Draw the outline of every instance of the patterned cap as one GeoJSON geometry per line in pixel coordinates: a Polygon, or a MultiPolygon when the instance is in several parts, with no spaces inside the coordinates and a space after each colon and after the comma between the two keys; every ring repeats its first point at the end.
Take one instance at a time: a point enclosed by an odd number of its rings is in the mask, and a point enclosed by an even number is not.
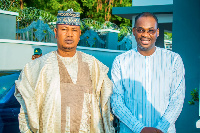
{"type": "Polygon", "coordinates": [[[39,48],[35,48],[34,51],[34,55],[38,55],[42,54],[42,50],[39,48]]]}
{"type": "Polygon", "coordinates": [[[80,13],[78,12],[74,12],[73,9],[69,9],[66,11],[58,11],[57,17],[57,21],[56,24],[63,24],[72,25],[79,26],[81,25],[80,20],[80,13]]]}

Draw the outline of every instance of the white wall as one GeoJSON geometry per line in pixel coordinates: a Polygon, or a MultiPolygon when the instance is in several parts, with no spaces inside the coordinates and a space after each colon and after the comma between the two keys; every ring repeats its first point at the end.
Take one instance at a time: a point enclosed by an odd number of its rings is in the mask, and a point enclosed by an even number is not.
{"type": "Polygon", "coordinates": [[[32,56],[34,53],[34,48],[41,48],[43,53],[44,54],[57,49],[57,45],[56,44],[48,43],[36,42],[26,41],[16,40],[0,39],[0,51],[1,49],[0,56],[0,70],[15,70],[22,69],[25,65],[26,63],[31,61],[32,60],[32,56]]]}
{"type": "MultiPolygon", "coordinates": [[[[32,60],[32,56],[34,53],[34,48],[41,48],[42,50],[43,55],[49,53],[49,52],[57,50],[57,44],[55,43],[46,43],[40,42],[26,41],[16,40],[0,39],[0,51],[1,49],[0,56],[0,71],[5,70],[20,70],[24,67],[26,63],[30,62],[32,60]]],[[[78,46],[76,50],[81,51],[94,56],[95,57],[111,69],[114,58],[118,55],[126,51],[121,50],[111,50],[107,49],[97,48],[84,47],[78,46]]],[[[108,76],[110,77],[110,72],[109,70],[108,76]]]]}

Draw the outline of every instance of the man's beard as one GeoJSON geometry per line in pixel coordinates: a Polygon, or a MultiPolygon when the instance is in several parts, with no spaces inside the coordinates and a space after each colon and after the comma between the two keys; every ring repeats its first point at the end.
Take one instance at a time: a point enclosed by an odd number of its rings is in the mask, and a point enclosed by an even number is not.
{"type": "Polygon", "coordinates": [[[74,49],[76,47],[63,47],[63,49],[68,50],[74,49]]]}
{"type": "Polygon", "coordinates": [[[153,48],[153,44],[152,43],[149,48],[148,46],[147,48],[142,46],[142,45],[138,43],[137,47],[143,51],[147,51],[153,48]]]}

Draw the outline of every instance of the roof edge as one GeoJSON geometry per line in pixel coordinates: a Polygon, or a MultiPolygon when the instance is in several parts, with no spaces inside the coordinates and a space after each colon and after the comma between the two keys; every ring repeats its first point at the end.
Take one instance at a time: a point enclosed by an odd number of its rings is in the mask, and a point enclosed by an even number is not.
{"type": "Polygon", "coordinates": [[[150,12],[156,14],[173,14],[173,4],[168,4],[170,5],[160,5],[144,6],[140,6],[124,7],[113,7],[112,10],[112,14],[115,15],[126,18],[131,19],[132,19],[132,16],[136,15],[143,12],[150,12]]]}

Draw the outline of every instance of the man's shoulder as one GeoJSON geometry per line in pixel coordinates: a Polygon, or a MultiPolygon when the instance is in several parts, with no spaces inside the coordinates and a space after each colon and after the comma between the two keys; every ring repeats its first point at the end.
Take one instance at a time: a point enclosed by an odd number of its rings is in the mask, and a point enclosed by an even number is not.
{"type": "Polygon", "coordinates": [[[164,61],[168,62],[169,61],[173,63],[171,64],[177,68],[181,66],[185,67],[184,66],[183,61],[181,56],[177,53],[170,50],[169,50],[162,48],[158,48],[158,49],[160,52],[160,57],[162,54],[162,58],[166,59],[162,61],[164,61]]]}
{"type": "Polygon", "coordinates": [[[89,54],[79,51],[77,51],[81,54],[82,60],[82,61],[88,63],[88,65],[94,64],[93,63],[96,58],[93,56],[89,54]]]}
{"type": "Polygon", "coordinates": [[[80,54],[81,52],[82,58],[86,58],[91,60],[92,58],[92,60],[97,58],[95,58],[95,57],[89,54],[85,53],[81,51],[78,51],[80,54]]]}
{"type": "Polygon", "coordinates": [[[80,52],[82,56],[82,60],[85,62],[87,62],[90,67],[95,64],[98,64],[100,68],[105,69],[105,70],[109,69],[107,66],[93,56],[83,52],[79,51],[77,52],[80,52]]]}
{"type": "Polygon", "coordinates": [[[117,56],[116,56],[115,60],[123,60],[124,58],[128,58],[132,55],[137,53],[136,52],[135,48],[130,50],[129,50],[117,56]]]}
{"type": "Polygon", "coordinates": [[[34,67],[38,67],[41,66],[39,67],[46,65],[44,64],[49,64],[52,60],[53,62],[52,58],[56,58],[54,56],[56,55],[54,53],[56,52],[54,51],[51,52],[46,54],[36,59],[31,61],[32,62],[27,63],[26,66],[28,65],[29,66],[34,67]]]}
{"type": "Polygon", "coordinates": [[[164,53],[169,56],[178,57],[179,57],[181,56],[177,53],[173,51],[162,48],[158,47],[156,48],[163,53],[164,53]]]}

